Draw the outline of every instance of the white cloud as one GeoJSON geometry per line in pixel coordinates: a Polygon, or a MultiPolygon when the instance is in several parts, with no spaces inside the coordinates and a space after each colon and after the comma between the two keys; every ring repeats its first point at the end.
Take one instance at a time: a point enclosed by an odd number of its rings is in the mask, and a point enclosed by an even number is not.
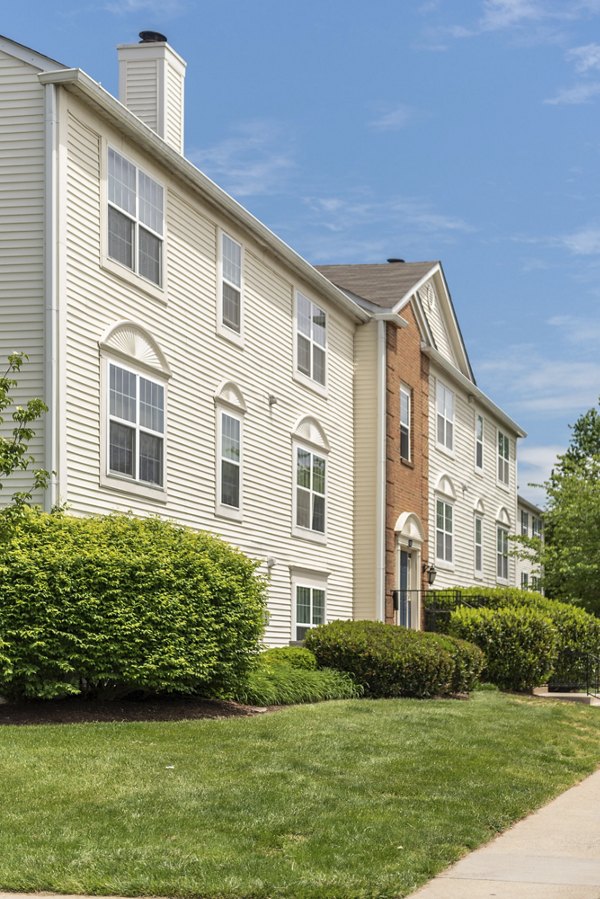
{"type": "Polygon", "coordinates": [[[194,150],[189,155],[191,160],[229,192],[238,197],[244,197],[277,193],[281,191],[295,165],[290,150],[281,148],[283,130],[272,123],[263,121],[252,121],[239,124],[234,135],[211,147],[194,150]]]}
{"type": "Polygon", "coordinates": [[[380,116],[369,123],[370,127],[376,130],[388,131],[393,130],[399,130],[405,127],[411,120],[413,116],[413,111],[407,105],[400,105],[380,115],[380,116]]]}
{"type": "Polygon", "coordinates": [[[545,493],[543,488],[530,485],[540,485],[547,481],[557,459],[558,454],[564,453],[566,447],[558,445],[529,445],[526,440],[518,446],[518,490],[520,495],[539,505],[544,505],[545,493]]]}
{"type": "Polygon", "coordinates": [[[560,328],[562,333],[569,342],[578,345],[583,345],[591,343],[600,344],[600,319],[590,320],[569,315],[558,315],[549,319],[547,323],[554,327],[560,328]]]}
{"type": "Polygon", "coordinates": [[[183,11],[186,6],[185,0],[119,0],[119,2],[111,2],[107,3],[102,7],[106,11],[116,15],[121,15],[134,14],[140,12],[148,13],[154,15],[159,16],[163,19],[169,16],[176,15],[183,11]]]}
{"type": "Polygon", "coordinates": [[[586,45],[572,48],[567,53],[567,59],[574,61],[575,67],[578,72],[583,73],[592,70],[600,69],[600,44],[591,43],[586,45]]]}
{"type": "Polygon", "coordinates": [[[600,82],[582,82],[570,88],[561,89],[554,97],[547,99],[543,102],[549,105],[581,105],[589,102],[600,94],[600,82]]]}
{"type": "Polygon", "coordinates": [[[600,253],[600,227],[594,226],[588,226],[570,234],[562,237],[560,241],[565,248],[575,255],[595,255],[600,253]]]}

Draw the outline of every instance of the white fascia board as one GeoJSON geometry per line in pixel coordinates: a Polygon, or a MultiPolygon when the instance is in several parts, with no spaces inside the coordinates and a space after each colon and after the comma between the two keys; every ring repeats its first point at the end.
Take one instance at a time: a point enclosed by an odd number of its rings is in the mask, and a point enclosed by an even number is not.
{"type": "Polygon", "coordinates": [[[446,373],[449,377],[477,402],[489,412],[510,431],[518,437],[523,438],[527,436],[526,432],[485,394],[476,384],[465,376],[435,348],[424,345],[421,350],[446,373]]]}
{"type": "Polygon", "coordinates": [[[236,224],[244,226],[257,242],[277,259],[284,260],[294,272],[314,289],[325,295],[336,307],[358,322],[367,322],[371,317],[368,312],[360,308],[338,288],[248,211],[184,157],[170,146],[115,98],[79,68],[40,73],[39,79],[43,84],[51,83],[62,86],[87,103],[96,107],[97,112],[121,130],[141,147],[185,182],[207,202],[222,213],[226,213],[236,224]]]}
{"type": "Polygon", "coordinates": [[[523,507],[528,510],[541,517],[544,515],[544,511],[540,507],[518,494],[517,497],[517,503],[519,507],[523,507]]]}
{"type": "Polygon", "coordinates": [[[43,55],[30,48],[0,34],[0,50],[13,57],[34,67],[43,71],[50,71],[62,66],[59,62],[43,55]]]}
{"type": "Polygon", "coordinates": [[[405,295],[397,302],[393,308],[394,312],[399,312],[407,303],[413,295],[417,295],[417,293],[437,272],[441,271],[440,264],[436,263],[432,267],[415,285],[412,285],[405,295]]]}
{"type": "Polygon", "coordinates": [[[408,322],[398,314],[392,311],[386,311],[384,312],[378,312],[373,314],[372,318],[376,321],[381,321],[388,322],[395,325],[399,328],[408,328],[408,322]]]}

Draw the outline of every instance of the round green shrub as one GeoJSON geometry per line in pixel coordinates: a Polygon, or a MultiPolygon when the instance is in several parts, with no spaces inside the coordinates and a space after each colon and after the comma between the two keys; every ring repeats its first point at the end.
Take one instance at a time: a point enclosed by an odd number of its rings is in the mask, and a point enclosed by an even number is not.
{"type": "Polygon", "coordinates": [[[486,657],[486,664],[483,677],[503,689],[520,692],[529,691],[546,681],[557,658],[558,633],[554,625],[545,614],[533,608],[507,606],[494,609],[460,607],[451,614],[450,627],[452,635],[476,644],[482,649],[486,657]]]}
{"type": "Polygon", "coordinates": [[[271,664],[275,664],[284,663],[295,669],[312,670],[317,670],[317,661],[315,655],[309,650],[304,647],[287,646],[267,649],[260,654],[259,661],[271,664]]]}
{"type": "Polygon", "coordinates": [[[0,693],[9,697],[51,697],[81,693],[119,695],[129,690],[200,693],[214,696],[231,694],[246,678],[259,647],[265,616],[265,583],[254,573],[257,564],[219,539],[154,518],[140,520],[123,514],[94,518],[74,518],[61,513],[46,514],[32,510],[25,515],[10,539],[0,546],[0,693]]]}
{"type": "Polygon", "coordinates": [[[467,693],[475,689],[485,665],[486,658],[481,649],[473,643],[449,635],[431,634],[431,637],[435,637],[441,645],[451,653],[454,663],[454,670],[452,678],[451,687],[453,693],[467,693]]]}
{"type": "MultiPolygon", "coordinates": [[[[455,682],[462,686],[468,679],[466,672],[464,677],[455,673],[457,646],[454,642],[435,635],[373,621],[335,621],[310,630],[306,637],[306,645],[315,655],[320,666],[331,668],[349,673],[369,697],[392,697],[403,696],[424,697],[453,693],[455,682]]],[[[473,655],[473,666],[479,657],[476,650],[473,655]]]]}

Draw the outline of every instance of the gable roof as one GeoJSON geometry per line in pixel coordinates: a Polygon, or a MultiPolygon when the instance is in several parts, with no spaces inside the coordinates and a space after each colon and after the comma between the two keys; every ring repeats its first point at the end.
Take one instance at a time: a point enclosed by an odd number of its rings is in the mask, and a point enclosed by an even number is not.
{"type": "Polygon", "coordinates": [[[393,309],[403,302],[408,295],[414,293],[423,280],[432,274],[439,262],[430,262],[335,265],[317,265],[317,269],[335,284],[376,306],[387,309],[393,309]]]}

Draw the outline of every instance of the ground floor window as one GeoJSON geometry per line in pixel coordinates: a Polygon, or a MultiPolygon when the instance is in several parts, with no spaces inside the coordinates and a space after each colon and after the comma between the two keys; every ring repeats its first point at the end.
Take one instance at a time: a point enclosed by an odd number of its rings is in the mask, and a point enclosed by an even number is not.
{"type": "Polygon", "coordinates": [[[307,631],[325,622],[326,600],[326,591],[324,587],[318,587],[306,584],[295,583],[295,639],[299,641],[305,638],[307,631]]]}

